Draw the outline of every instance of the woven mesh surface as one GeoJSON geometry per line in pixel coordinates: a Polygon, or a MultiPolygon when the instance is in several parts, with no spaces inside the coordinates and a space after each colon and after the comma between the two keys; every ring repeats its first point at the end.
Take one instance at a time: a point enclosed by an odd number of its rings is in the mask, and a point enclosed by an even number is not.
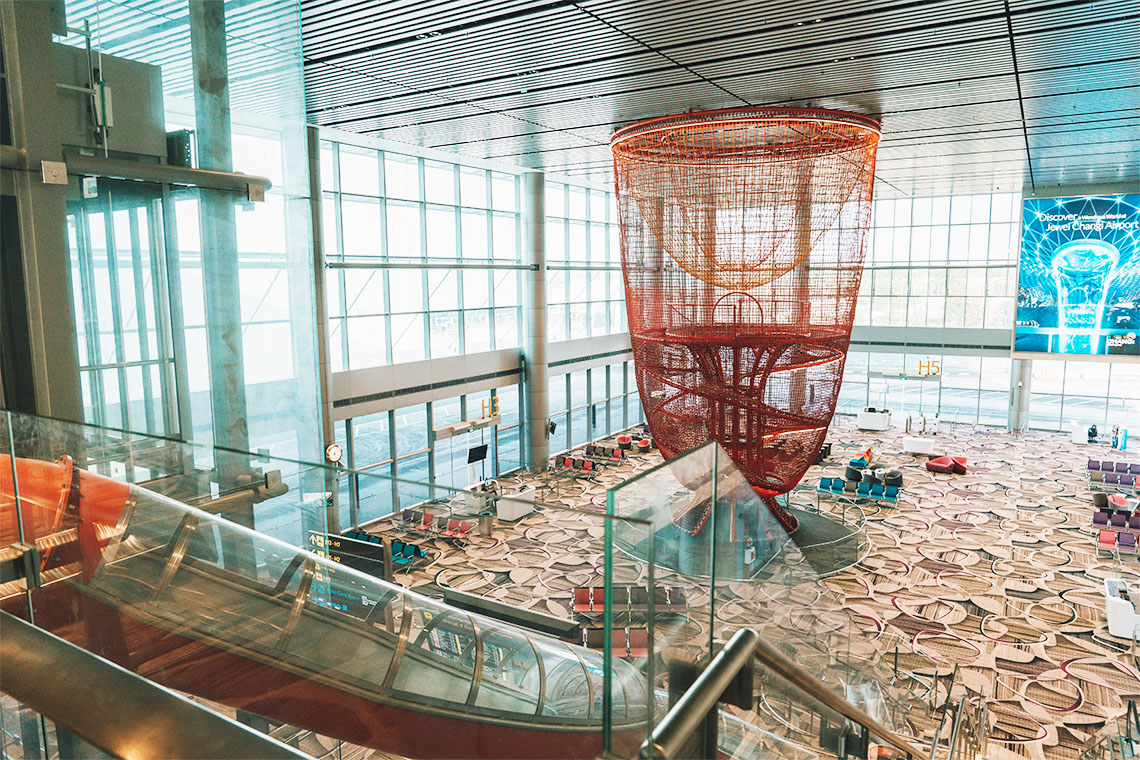
{"type": "Polygon", "coordinates": [[[612,139],[628,319],[640,395],[653,435],[667,458],[715,438],[723,445],[785,527],[794,531],[796,520],[775,504],[774,496],[791,490],[814,459],[835,409],[862,270],[879,133],[876,121],[859,115],[815,109],[748,109],[690,114],[641,122],[618,131],[612,139]]]}

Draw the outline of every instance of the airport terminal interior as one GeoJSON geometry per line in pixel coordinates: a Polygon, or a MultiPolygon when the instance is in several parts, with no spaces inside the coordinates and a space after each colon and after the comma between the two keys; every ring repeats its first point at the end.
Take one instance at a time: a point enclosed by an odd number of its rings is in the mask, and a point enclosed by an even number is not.
{"type": "Polygon", "coordinates": [[[1137,0],[378,0],[0,0],[0,759],[122,758],[592,758],[1125,760],[1140,754],[1140,11],[1137,0]]]}

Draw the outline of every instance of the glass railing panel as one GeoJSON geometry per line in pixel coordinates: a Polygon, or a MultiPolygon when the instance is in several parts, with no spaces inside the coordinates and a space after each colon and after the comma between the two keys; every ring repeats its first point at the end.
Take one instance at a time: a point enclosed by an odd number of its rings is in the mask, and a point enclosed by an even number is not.
{"type": "MultiPolygon", "coordinates": [[[[54,463],[67,456],[76,469],[115,481],[138,484],[181,503],[197,506],[295,545],[304,545],[311,530],[323,532],[328,528],[329,502],[336,483],[336,468],[228,450],[96,426],[12,413],[10,422],[14,453],[21,459],[54,463]]],[[[30,489],[23,502],[39,498],[49,501],[53,510],[58,500],[39,489],[30,489]]]]}
{"type": "MultiPolygon", "coordinates": [[[[400,508],[388,517],[367,522],[367,530],[428,554],[423,561],[438,569],[427,578],[442,589],[477,595],[523,610],[575,622],[573,642],[585,648],[550,643],[545,637],[527,633],[541,662],[546,685],[541,700],[541,715],[571,721],[602,721],[604,714],[611,717],[607,730],[611,745],[633,751],[648,734],[650,649],[649,645],[647,563],[624,554],[605,565],[606,532],[622,522],[622,530],[648,530],[635,519],[617,520],[599,511],[577,509],[536,500],[535,489],[514,476],[496,482],[495,491],[463,490],[442,485],[383,478],[400,508]],[[437,543],[463,545],[470,562],[440,552],[437,543]],[[612,580],[607,596],[605,578],[612,580]],[[606,693],[613,703],[606,707],[606,693]]],[[[362,489],[380,490],[367,482],[377,476],[370,473],[356,473],[362,489]]],[[[537,677],[521,671],[515,662],[515,678],[525,686],[537,677]]],[[[416,583],[416,562],[397,570],[416,583]]],[[[474,705],[481,705],[486,698],[480,685],[474,705]]],[[[483,658],[498,656],[483,650],[483,658]]],[[[509,698],[518,704],[519,694],[509,698]]]]}
{"type": "MultiPolygon", "coordinates": [[[[785,507],[799,517],[802,531],[793,536],[783,528],[719,444],[709,442],[608,491],[610,513],[618,517],[634,516],[654,526],[655,565],[651,571],[656,586],[685,589],[685,616],[671,619],[669,607],[654,611],[654,653],[661,663],[682,659],[694,662],[707,661],[717,647],[741,627],[753,628],[839,696],[852,702],[891,729],[902,728],[908,711],[927,707],[933,694],[933,670],[929,661],[905,642],[877,642],[882,630],[851,614],[827,584],[826,576],[859,560],[866,547],[861,510],[851,504],[815,505],[800,497],[785,507]],[[900,668],[883,658],[886,649],[899,649],[900,668]]],[[[793,695],[769,696],[769,708],[750,712],[748,717],[759,729],[800,743],[793,695]]],[[[649,539],[643,534],[615,523],[614,556],[642,556],[649,539]]],[[[670,684],[667,667],[657,668],[655,686],[665,692],[684,691],[685,683],[670,684]]],[[[814,706],[803,708],[805,717],[814,706]]]]}
{"type": "MultiPolygon", "coordinates": [[[[413,737],[348,717],[341,693],[376,706],[437,714],[467,712],[558,735],[560,755],[593,757],[603,750],[603,717],[609,716],[611,746],[631,756],[647,734],[651,686],[648,657],[647,594],[626,594],[623,613],[606,631],[601,594],[596,609],[576,610],[576,590],[604,589],[607,526],[617,521],[605,514],[543,503],[512,478],[496,491],[468,491],[353,472],[355,478],[375,478],[405,503],[415,519],[406,520],[403,509],[366,526],[381,547],[414,546],[394,568],[400,580],[435,593],[451,588],[552,619],[575,631],[564,640],[443,604],[383,580],[384,561],[372,564],[373,576],[334,561],[327,550],[331,532],[320,522],[339,474],[333,468],[244,455],[243,461],[286,474],[276,495],[288,543],[233,520],[232,495],[250,492],[249,484],[229,492],[219,488],[220,473],[194,464],[199,446],[5,413],[4,423],[21,432],[15,456],[0,460],[0,513],[14,531],[18,508],[40,493],[44,518],[33,539],[52,551],[54,574],[31,593],[37,624],[160,683],[241,709],[373,747],[429,753],[422,741],[448,741],[448,737],[413,737]],[[137,466],[139,451],[161,451],[166,468],[137,466]],[[621,652],[604,650],[622,632],[621,652]],[[65,454],[74,464],[54,463],[65,454]]],[[[647,565],[628,557],[618,562],[613,577],[633,588],[645,581],[647,565]]],[[[3,590],[2,608],[17,612],[28,589],[20,581],[3,590]]]]}

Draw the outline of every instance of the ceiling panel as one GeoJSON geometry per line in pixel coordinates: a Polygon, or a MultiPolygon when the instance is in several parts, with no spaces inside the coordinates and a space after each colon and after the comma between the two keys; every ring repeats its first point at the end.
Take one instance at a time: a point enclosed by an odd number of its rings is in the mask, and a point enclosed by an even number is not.
{"type": "Polygon", "coordinates": [[[1008,6],[998,0],[779,0],[744,4],[736,0],[440,0],[416,1],[302,0],[308,115],[313,123],[609,183],[613,169],[607,142],[616,128],[636,120],[689,110],[767,104],[847,108],[881,118],[884,132],[878,171],[883,193],[892,194],[990,191],[1078,176],[1081,182],[1140,182],[1137,135],[1140,131],[1140,5],[1134,0],[1010,0],[1008,6]]]}

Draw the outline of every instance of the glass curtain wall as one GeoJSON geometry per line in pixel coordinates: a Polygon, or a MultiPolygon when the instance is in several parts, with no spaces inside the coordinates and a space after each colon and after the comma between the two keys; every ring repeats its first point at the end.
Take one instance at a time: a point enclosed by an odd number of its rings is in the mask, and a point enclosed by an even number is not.
{"type": "MultiPolygon", "coordinates": [[[[337,439],[346,452],[344,462],[349,469],[408,480],[460,487],[516,469],[520,466],[520,401],[518,384],[503,388],[363,415],[337,422],[335,426],[337,439]],[[501,424],[434,441],[433,430],[451,423],[491,416],[496,407],[501,418],[501,424]],[[486,444],[486,459],[470,467],[468,463],[468,450],[486,444]]],[[[349,473],[339,477],[339,504],[341,525],[359,525],[381,518],[401,509],[413,506],[413,501],[400,501],[422,498],[415,493],[394,491],[391,484],[349,473]]]]}
{"type": "Polygon", "coordinates": [[[928,327],[1011,328],[1016,284],[1021,197],[1018,193],[928,198],[876,200],[868,244],[867,262],[854,324],[858,325],[928,327]]]}
{"type": "MultiPolygon", "coordinates": [[[[316,460],[320,456],[319,413],[299,8],[293,3],[275,0],[225,4],[222,17],[214,17],[193,3],[150,0],[129,3],[67,0],[68,28],[91,27],[91,46],[110,74],[118,65],[120,89],[151,93],[142,108],[151,108],[159,145],[166,146],[166,133],[179,132],[190,141],[192,166],[265,176],[273,183],[263,202],[252,202],[235,193],[100,179],[94,194],[72,187],[67,211],[85,419],[95,424],[179,437],[234,449],[316,460]],[[208,94],[196,86],[194,61],[209,61],[226,86],[208,94]]],[[[114,155],[145,155],[132,142],[138,134],[111,129],[106,143],[114,155]]],[[[58,40],[66,47],[86,48],[84,35],[72,33],[58,40]]]]}
{"type": "Polygon", "coordinates": [[[546,189],[545,251],[547,264],[548,338],[553,342],[626,332],[627,328],[616,209],[612,192],[561,183],[547,182],[546,189]]]}
{"type": "Polygon", "coordinates": [[[1103,438],[1115,424],[1133,431],[1140,431],[1140,364],[1120,362],[1059,361],[1034,359],[1032,365],[1030,413],[1030,428],[1069,430],[1070,422],[1077,422],[1083,425],[1097,425],[1103,438]]]}
{"type": "Polygon", "coordinates": [[[556,454],[645,422],[632,369],[632,360],[569,373],[551,374],[548,379],[549,418],[557,425],[550,439],[551,454],[556,454]]]}
{"type": "Polygon", "coordinates": [[[900,415],[939,415],[941,419],[957,424],[980,424],[1004,426],[1008,421],[1008,410],[1011,361],[1005,357],[962,356],[946,354],[887,352],[871,352],[852,350],[848,354],[837,412],[843,414],[853,414],[866,406],[885,407],[900,415]],[[922,380],[889,377],[901,373],[918,374],[921,363],[940,362],[941,372],[936,377],[922,380]]]}
{"type": "MultiPolygon", "coordinates": [[[[856,313],[856,324],[866,326],[1012,329],[1016,285],[1021,198],[1019,194],[982,195],[882,200],[875,203],[866,268],[856,313]]],[[[850,351],[837,411],[850,414],[868,404],[925,413],[939,412],[944,420],[1004,426],[1008,420],[1011,359],[1006,356],[973,356],[908,352],[902,347],[897,351],[850,351]],[[918,372],[919,361],[941,360],[941,375],[937,381],[911,382],[876,375],[918,372]]],[[[1129,363],[1070,362],[1034,359],[1030,404],[1030,427],[1054,430],[1067,429],[1070,423],[1140,426],[1140,365],[1129,363]]],[[[946,336],[946,343],[964,342],[946,336]]]]}
{"type": "Polygon", "coordinates": [[[520,347],[521,232],[518,176],[511,174],[327,140],[321,140],[322,208],[326,259],[330,268],[327,277],[331,364],[334,372],[520,347]]]}

